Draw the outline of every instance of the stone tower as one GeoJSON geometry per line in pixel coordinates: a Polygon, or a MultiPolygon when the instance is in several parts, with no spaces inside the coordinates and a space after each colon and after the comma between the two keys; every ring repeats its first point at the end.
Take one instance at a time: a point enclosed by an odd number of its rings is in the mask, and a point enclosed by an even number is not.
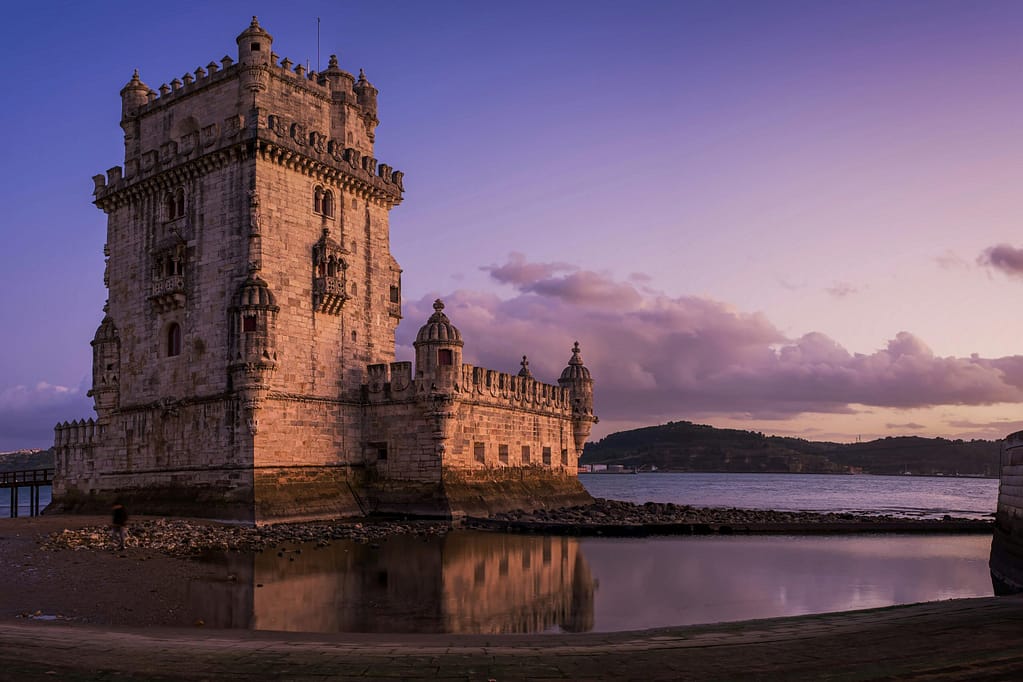
{"type": "MultiPolygon", "coordinates": [[[[519,377],[516,390],[530,394],[517,408],[509,377],[461,363],[462,339],[439,303],[416,343],[416,374],[408,363],[395,363],[395,329],[401,318],[401,270],[390,251],[389,212],[402,200],[403,174],[374,158],[378,92],[360,69],[358,78],[341,69],[335,55],[324,72],[310,72],[273,52],[273,37],[254,19],[237,38],[237,60],[226,55],[153,90],[135,73],[121,91],[125,164],[95,177],[95,204],[108,215],[105,274],[109,298],[93,343],[95,420],[58,425],[55,499],[65,507],[99,505],[116,495],[140,511],[252,520],[333,516],[394,508],[447,514],[453,509],[441,481],[462,466],[450,458],[474,439],[477,452],[489,447],[481,436],[463,437],[464,421],[478,419],[467,406],[481,401],[470,393],[482,382],[493,408],[532,413],[538,422],[527,427],[546,442],[548,477],[574,476],[575,461],[593,419],[590,374],[564,374],[559,388],[519,377]]],[[[494,464],[511,467],[509,436],[494,464]]],[[[567,483],[565,499],[580,497],[578,481],[567,483]]]]}

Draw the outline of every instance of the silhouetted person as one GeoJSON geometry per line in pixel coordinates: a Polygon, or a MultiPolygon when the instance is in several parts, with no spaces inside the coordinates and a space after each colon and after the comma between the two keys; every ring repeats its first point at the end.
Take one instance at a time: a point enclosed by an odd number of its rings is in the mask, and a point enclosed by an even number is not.
{"type": "Polygon", "coordinates": [[[112,538],[118,545],[118,549],[124,550],[125,544],[125,536],[128,517],[127,511],[120,501],[115,501],[112,510],[112,515],[111,534],[112,538]]]}

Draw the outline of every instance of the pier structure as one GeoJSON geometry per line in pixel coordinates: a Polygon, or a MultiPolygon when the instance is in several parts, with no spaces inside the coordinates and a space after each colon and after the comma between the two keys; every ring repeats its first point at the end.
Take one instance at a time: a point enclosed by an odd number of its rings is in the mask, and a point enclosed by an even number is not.
{"type": "Polygon", "coordinates": [[[40,497],[42,486],[52,486],[54,470],[47,468],[42,469],[11,471],[0,472],[0,489],[8,489],[10,504],[9,514],[12,519],[19,516],[20,501],[19,497],[21,489],[27,488],[29,496],[29,516],[38,516],[41,512],[40,497]]]}

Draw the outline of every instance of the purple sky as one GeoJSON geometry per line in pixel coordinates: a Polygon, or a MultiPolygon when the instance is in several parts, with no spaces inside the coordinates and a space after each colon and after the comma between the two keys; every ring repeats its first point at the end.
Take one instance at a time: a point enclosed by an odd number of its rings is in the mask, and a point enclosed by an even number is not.
{"type": "Polygon", "coordinates": [[[620,428],[683,419],[771,432],[843,440],[909,433],[955,437],[998,437],[1023,425],[1023,328],[1013,312],[1023,297],[1023,82],[1023,2],[597,2],[306,2],[300,10],[275,2],[173,3],[154,10],[141,3],[25,3],[6,11],[0,35],[10,54],[0,121],[6,131],[0,276],[6,325],[0,344],[0,449],[48,446],[54,421],[89,416],[90,340],[101,317],[104,215],[91,205],[91,176],[123,162],[118,92],[136,67],[152,88],[235,50],[234,39],[255,12],[274,37],[275,52],[316,68],[316,17],[320,17],[320,64],[336,52],[347,71],[363,68],[381,93],[376,157],[406,173],[406,200],[392,215],[392,249],[404,269],[405,319],[398,332],[401,356],[438,295],[466,339],[465,361],[513,372],[525,352],[537,377],[554,381],[577,338],[597,382],[598,436],[620,428]]]}

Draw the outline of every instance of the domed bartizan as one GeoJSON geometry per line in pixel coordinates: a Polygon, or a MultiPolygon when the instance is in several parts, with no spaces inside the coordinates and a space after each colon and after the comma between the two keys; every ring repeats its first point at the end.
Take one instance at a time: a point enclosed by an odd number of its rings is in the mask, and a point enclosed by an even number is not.
{"type": "Polygon", "coordinates": [[[416,377],[422,379],[428,388],[439,390],[449,390],[453,388],[457,378],[461,371],[463,342],[461,334],[444,313],[444,303],[439,298],[433,303],[434,312],[424,326],[420,328],[414,345],[416,352],[416,377]]]}

